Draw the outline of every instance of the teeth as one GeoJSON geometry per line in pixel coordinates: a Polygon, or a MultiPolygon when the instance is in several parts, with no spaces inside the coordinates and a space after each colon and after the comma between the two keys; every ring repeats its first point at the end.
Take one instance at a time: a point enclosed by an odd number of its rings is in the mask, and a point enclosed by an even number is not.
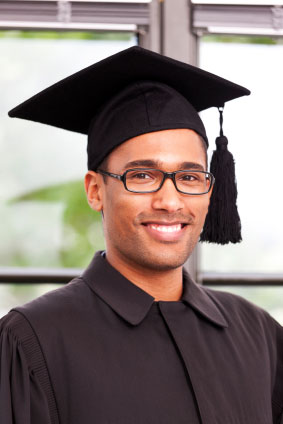
{"type": "Polygon", "coordinates": [[[165,232],[169,233],[176,232],[181,230],[181,224],[174,225],[168,226],[170,225],[161,225],[151,224],[150,226],[151,228],[160,232],[165,232]]]}

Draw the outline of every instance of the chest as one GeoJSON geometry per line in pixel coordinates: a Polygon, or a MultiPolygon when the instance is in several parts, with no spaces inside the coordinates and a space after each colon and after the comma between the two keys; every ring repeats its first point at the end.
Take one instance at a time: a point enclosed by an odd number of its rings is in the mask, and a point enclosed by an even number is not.
{"type": "Polygon", "coordinates": [[[67,335],[59,328],[47,339],[43,341],[47,362],[60,412],[64,423],[72,424],[79,422],[86,424],[96,422],[103,424],[161,423],[246,424],[272,424],[271,394],[272,390],[272,372],[269,366],[270,358],[260,335],[242,334],[241,329],[235,329],[231,332],[211,326],[197,317],[193,311],[180,305],[178,310],[153,310],[139,326],[132,326],[117,318],[108,316],[98,317],[91,323],[81,321],[72,323],[72,331],[67,335]]]}

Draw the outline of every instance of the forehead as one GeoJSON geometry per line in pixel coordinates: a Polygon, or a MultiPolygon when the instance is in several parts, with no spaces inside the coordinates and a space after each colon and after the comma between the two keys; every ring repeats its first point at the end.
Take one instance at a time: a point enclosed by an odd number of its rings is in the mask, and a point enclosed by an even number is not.
{"type": "Polygon", "coordinates": [[[180,163],[187,162],[193,162],[202,165],[205,169],[206,163],[206,153],[201,139],[197,133],[192,130],[186,129],[172,129],[148,133],[132,138],[118,146],[109,156],[108,161],[109,168],[119,170],[126,167],[127,163],[134,161],[145,160],[152,160],[161,164],[167,167],[176,166],[180,163]]]}

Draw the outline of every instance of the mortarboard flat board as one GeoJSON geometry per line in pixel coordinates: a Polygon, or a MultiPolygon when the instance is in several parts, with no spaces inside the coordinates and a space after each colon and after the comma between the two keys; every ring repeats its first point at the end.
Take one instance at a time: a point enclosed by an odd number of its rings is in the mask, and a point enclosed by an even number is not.
{"type": "Polygon", "coordinates": [[[245,95],[249,95],[250,91],[243,87],[227,80],[198,68],[144,49],[138,46],[134,46],[109,57],[86,68],[60,81],[37,94],[11,110],[8,116],[20,118],[42,123],[87,135],[90,123],[95,116],[108,101],[126,87],[135,82],[147,80],[163,83],[171,87],[184,96],[195,109],[199,112],[213,106],[220,107],[226,102],[245,95]]]}

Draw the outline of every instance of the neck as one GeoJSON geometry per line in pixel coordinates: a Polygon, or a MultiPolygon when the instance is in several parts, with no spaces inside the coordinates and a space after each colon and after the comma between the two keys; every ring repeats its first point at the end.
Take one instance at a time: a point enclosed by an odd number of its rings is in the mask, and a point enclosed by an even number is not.
{"type": "Polygon", "coordinates": [[[182,272],[182,267],[170,270],[162,271],[158,270],[147,269],[138,265],[125,262],[118,257],[114,256],[109,252],[107,250],[106,257],[108,262],[125,277],[130,281],[149,294],[154,297],[155,301],[177,301],[181,298],[183,289],[182,272]]]}

